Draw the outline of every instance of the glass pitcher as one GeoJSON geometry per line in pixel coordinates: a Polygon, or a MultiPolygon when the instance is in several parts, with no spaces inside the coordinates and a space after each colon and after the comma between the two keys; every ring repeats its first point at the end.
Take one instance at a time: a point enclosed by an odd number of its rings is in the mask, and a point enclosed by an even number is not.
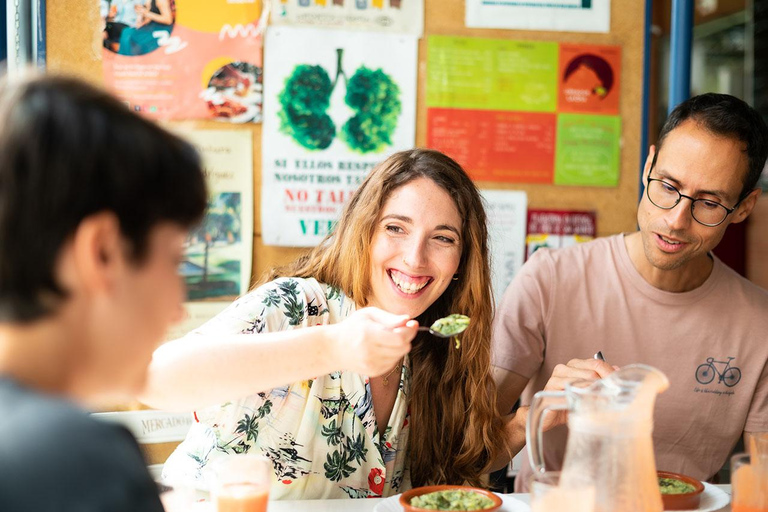
{"type": "Polygon", "coordinates": [[[592,381],[577,381],[567,385],[565,391],[536,393],[531,405],[526,434],[533,472],[545,472],[542,441],[542,417],[546,411],[568,410],[569,433],[559,486],[565,495],[594,496],[593,512],[661,512],[663,508],[657,480],[652,438],[653,410],[657,394],[665,390],[669,384],[665,375],[655,368],[639,364],[624,367],[603,379],[592,381]]]}

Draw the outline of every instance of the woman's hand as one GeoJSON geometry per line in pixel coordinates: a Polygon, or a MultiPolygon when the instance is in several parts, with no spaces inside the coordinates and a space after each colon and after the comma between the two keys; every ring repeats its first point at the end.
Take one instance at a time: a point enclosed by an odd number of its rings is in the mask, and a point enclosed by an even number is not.
{"type": "Polygon", "coordinates": [[[340,368],[371,377],[382,375],[393,368],[411,349],[411,342],[417,332],[418,322],[409,319],[408,315],[394,315],[375,307],[368,307],[355,312],[343,322],[329,326],[334,329],[335,349],[340,368]]]}

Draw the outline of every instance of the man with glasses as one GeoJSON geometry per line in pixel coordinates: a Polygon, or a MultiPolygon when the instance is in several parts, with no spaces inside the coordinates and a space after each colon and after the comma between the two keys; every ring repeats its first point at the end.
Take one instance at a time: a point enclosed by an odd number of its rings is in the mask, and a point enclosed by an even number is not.
{"type": "MultiPolygon", "coordinates": [[[[527,262],[508,289],[499,307],[494,328],[494,375],[499,387],[499,408],[507,414],[519,397],[523,407],[509,417],[510,430],[519,440],[532,394],[543,389],[562,389],[569,380],[600,378],[629,363],[645,363],[661,369],[670,379],[670,388],[658,397],[655,415],[654,442],[658,469],[679,472],[704,480],[712,478],[725,462],[742,434],[768,431],[768,293],[735,273],[710,252],[721,240],[728,225],[746,220],[761,193],[755,187],[768,157],[768,129],[758,113],[741,100],[723,94],[704,94],[683,102],[669,115],[655,146],[651,146],[644,170],[646,189],[638,208],[638,231],[605,238],[558,251],[540,250],[527,262]],[[591,357],[601,351],[607,362],[591,357]]],[[[547,433],[547,467],[558,468],[564,453],[566,427],[561,424],[547,433]]],[[[530,476],[530,467],[525,459],[515,490],[526,490],[530,476]]]]}

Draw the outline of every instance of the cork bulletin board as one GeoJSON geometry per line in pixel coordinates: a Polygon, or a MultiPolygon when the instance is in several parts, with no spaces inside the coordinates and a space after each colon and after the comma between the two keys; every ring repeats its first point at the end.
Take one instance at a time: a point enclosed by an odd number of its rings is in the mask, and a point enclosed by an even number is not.
{"type": "MultiPolygon", "coordinates": [[[[644,10],[644,2],[611,1],[611,31],[605,34],[484,29],[468,29],[464,23],[464,2],[460,0],[425,0],[425,17],[424,36],[419,44],[416,144],[426,144],[427,109],[426,102],[427,36],[440,35],[621,46],[621,76],[619,113],[622,121],[620,167],[618,187],[583,187],[534,184],[478,183],[481,188],[524,190],[528,196],[528,207],[534,209],[593,210],[597,213],[598,236],[635,230],[640,156],[648,151],[641,147],[641,118],[644,10]]],[[[98,3],[92,0],[78,1],[67,0],[47,3],[47,64],[50,71],[75,75],[98,84],[102,82],[101,42],[98,32],[99,22],[98,3]]],[[[233,125],[207,121],[188,121],[183,126],[199,129],[242,130],[250,132],[253,138],[254,196],[254,250],[253,275],[257,277],[276,264],[284,264],[301,254],[305,249],[268,246],[263,244],[260,231],[261,143],[263,125],[233,125]]]]}

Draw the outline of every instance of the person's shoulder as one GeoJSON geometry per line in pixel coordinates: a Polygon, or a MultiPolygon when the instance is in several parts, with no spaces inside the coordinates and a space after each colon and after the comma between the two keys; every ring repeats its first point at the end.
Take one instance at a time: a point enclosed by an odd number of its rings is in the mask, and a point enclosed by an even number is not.
{"type": "Polygon", "coordinates": [[[62,508],[56,508],[44,494],[31,498],[27,495],[37,489],[60,493],[62,499],[72,501],[73,510],[129,510],[133,505],[140,504],[145,510],[160,510],[156,487],[152,481],[137,443],[130,433],[122,427],[97,420],[85,411],[61,399],[18,388],[9,391],[6,385],[0,393],[0,412],[3,416],[0,426],[0,458],[6,468],[11,468],[0,481],[0,501],[6,503],[23,503],[30,510],[69,510],[64,504],[58,503],[62,508]]]}
{"type": "Polygon", "coordinates": [[[563,266],[566,268],[574,268],[574,262],[588,262],[610,258],[616,249],[617,240],[623,235],[617,235],[609,237],[603,237],[561,248],[542,248],[533,253],[526,264],[537,265],[549,265],[556,268],[563,266]]]}
{"type": "Polygon", "coordinates": [[[105,454],[101,449],[108,449],[111,453],[122,448],[132,452],[136,449],[135,442],[129,433],[123,429],[97,420],[85,411],[62,399],[18,388],[10,393],[0,394],[0,412],[3,416],[3,420],[0,424],[0,449],[7,456],[14,456],[14,452],[19,452],[17,457],[28,457],[36,452],[45,453],[65,453],[69,451],[76,453],[81,457],[92,450],[96,456],[105,454]]]}
{"type": "Polygon", "coordinates": [[[751,304],[756,309],[763,309],[768,308],[768,291],[741,275],[730,267],[717,258],[715,258],[715,264],[722,276],[722,281],[727,287],[731,288],[733,292],[743,296],[747,302],[751,304]]]}

